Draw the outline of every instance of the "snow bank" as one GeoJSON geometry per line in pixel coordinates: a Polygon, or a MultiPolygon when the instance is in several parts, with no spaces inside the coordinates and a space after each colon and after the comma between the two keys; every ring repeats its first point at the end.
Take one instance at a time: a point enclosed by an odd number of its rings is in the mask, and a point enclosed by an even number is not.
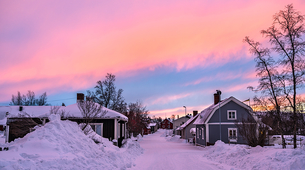
{"type": "Polygon", "coordinates": [[[256,147],[251,147],[244,145],[232,145],[226,144],[220,141],[217,141],[214,146],[208,146],[204,151],[204,156],[213,161],[227,164],[231,166],[235,166],[236,168],[247,169],[275,169],[273,170],[282,169],[294,169],[292,170],[304,169],[305,165],[305,147],[300,148],[296,149],[284,149],[266,148],[258,146],[256,147]]]}
{"type": "Polygon", "coordinates": [[[162,132],[162,133],[160,137],[165,137],[174,135],[173,134],[173,130],[161,129],[157,130],[162,132]]]}
{"type": "Polygon", "coordinates": [[[46,126],[39,127],[33,132],[28,134],[23,138],[15,140],[15,141],[5,145],[5,147],[9,147],[9,151],[0,151],[0,169],[77,169],[125,169],[132,166],[133,159],[138,155],[142,153],[141,149],[137,143],[130,140],[125,143],[127,147],[120,149],[112,145],[97,144],[82,132],[77,123],[66,120],[67,121],[61,121],[59,115],[49,115],[50,122],[45,125],[46,126]]]}

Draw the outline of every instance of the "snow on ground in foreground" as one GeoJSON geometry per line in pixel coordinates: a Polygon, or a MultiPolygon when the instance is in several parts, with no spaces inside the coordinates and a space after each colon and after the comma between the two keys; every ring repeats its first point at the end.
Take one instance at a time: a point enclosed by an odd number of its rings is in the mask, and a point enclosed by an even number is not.
{"type": "MultiPolygon", "coordinates": [[[[246,145],[226,144],[218,140],[214,146],[202,147],[200,157],[205,158],[213,162],[223,165],[222,169],[223,168],[234,167],[228,169],[252,169],[263,170],[267,169],[278,170],[294,170],[305,169],[305,146],[295,149],[285,149],[277,148],[277,146],[271,147],[270,146],[264,147],[256,146],[258,147],[250,147],[246,145]],[[228,167],[225,166],[228,165],[228,167]]],[[[168,132],[163,131],[162,135],[159,137],[164,137],[167,142],[174,144],[175,143],[184,143],[184,145],[192,145],[190,144],[185,144],[185,140],[186,139],[180,139],[180,136],[169,136],[165,137],[168,132]]],[[[198,157],[197,162],[206,160],[198,157]]],[[[188,151],[183,151],[186,152],[193,153],[190,147],[188,151]]],[[[193,146],[194,150],[195,148],[199,149],[198,146],[193,146]]],[[[176,160],[178,162],[185,160],[176,160]]]]}
{"type": "Polygon", "coordinates": [[[293,149],[279,149],[267,147],[261,147],[259,146],[255,147],[251,147],[244,145],[232,145],[226,144],[218,140],[214,146],[209,146],[204,150],[203,155],[213,161],[230,165],[242,169],[289,169],[294,170],[301,169],[305,169],[305,145],[301,148],[293,149]]]}
{"type": "Polygon", "coordinates": [[[2,147],[9,147],[9,151],[0,151],[0,169],[70,169],[125,169],[133,166],[134,159],[143,152],[143,150],[138,143],[129,139],[123,148],[118,148],[106,142],[98,144],[84,134],[75,122],[68,121],[61,121],[59,116],[55,115],[50,115],[50,122],[43,126],[36,129],[35,131],[28,134],[23,138],[18,139],[10,143],[2,145],[2,147]]]}

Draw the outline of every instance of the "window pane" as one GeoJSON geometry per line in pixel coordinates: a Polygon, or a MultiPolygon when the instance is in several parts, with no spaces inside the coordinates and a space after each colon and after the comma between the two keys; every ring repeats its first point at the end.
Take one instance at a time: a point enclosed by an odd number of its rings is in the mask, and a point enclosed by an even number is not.
{"type": "Polygon", "coordinates": [[[235,118],[235,112],[232,112],[232,118],[235,118]]]}
{"type": "Polygon", "coordinates": [[[96,125],[96,133],[100,135],[101,137],[101,125],[96,125]]]}

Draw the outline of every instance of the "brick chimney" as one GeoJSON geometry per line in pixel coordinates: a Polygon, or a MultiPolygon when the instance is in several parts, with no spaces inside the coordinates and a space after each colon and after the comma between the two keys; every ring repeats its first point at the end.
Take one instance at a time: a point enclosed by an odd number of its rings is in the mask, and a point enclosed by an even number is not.
{"type": "Polygon", "coordinates": [[[193,112],[193,117],[195,117],[198,113],[197,109],[196,111],[195,109],[193,112]]]}
{"type": "Polygon", "coordinates": [[[214,105],[220,102],[221,100],[221,91],[220,90],[216,90],[216,93],[214,95],[214,105]]]}
{"type": "Polygon", "coordinates": [[[83,101],[84,99],[84,94],[82,93],[77,93],[77,101],[83,101]]]}
{"type": "Polygon", "coordinates": [[[179,115],[177,115],[177,119],[179,119],[179,115]]]}

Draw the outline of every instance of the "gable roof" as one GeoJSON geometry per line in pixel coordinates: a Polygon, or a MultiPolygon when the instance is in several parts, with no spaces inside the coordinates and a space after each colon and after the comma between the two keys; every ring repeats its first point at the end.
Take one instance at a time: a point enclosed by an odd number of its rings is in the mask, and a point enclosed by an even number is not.
{"type": "Polygon", "coordinates": [[[197,114],[197,115],[192,117],[188,120],[182,125],[175,130],[181,130],[188,126],[189,124],[199,116],[199,114],[197,114]]]}
{"type": "Polygon", "coordinates": [[[219,104],[220,106],[221,107],[228,103],[228,102],[233,101],[242,107],[243,107],[248,110],[255,120],[257,120],[255,116],[253,115],[253,111],[251,107],[245,104],[232,96],[228,98],[227,98],[216,104],[213,104],[199,113],[198,115],[199,115],[193,124],[203,124],[207,123],[216,110],[219,108],[219,104]]]}

